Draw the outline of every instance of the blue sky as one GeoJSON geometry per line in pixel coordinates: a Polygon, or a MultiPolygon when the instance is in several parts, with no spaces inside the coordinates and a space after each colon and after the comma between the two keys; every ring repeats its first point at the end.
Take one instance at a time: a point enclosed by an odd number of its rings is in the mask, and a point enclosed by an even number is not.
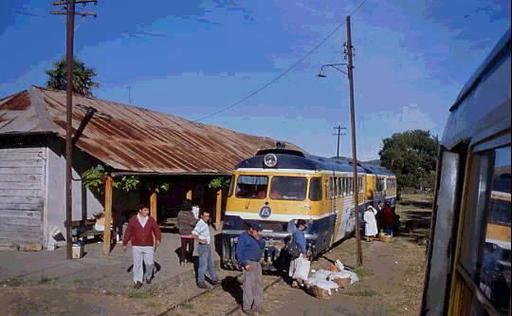
{"type": "MultiPolygon", "coordinates": [[[[88,65],[96,69],[101,87],[93,92],[101,98],[128,103],[128,89],[130,85],[133,104],[191,119],[197,119],[233,103],[264,84],[295,62],[333,30],[361,1],[171,1],[99,0],[98,5],[78,9],[97,11],[98,18],[76,18],[75,54],[88,65]]],[[[441,135],[449,107],[465,82],[486,56],[496,42],[510,26],[510,1],[442,0],[389,1],[368,0],[352,19],[353,41],[355,48],[355,78],[358,154],[361,159],[377,159],[382,139],[396,132],[417,128],[426,129],[441,135]]],[[[203,121],[244,132],[290,141],[315,154],[334,156],[336,141],[333,128],[337,123],[349,127],[347,79],[331,68],[324,79],[315,76],[323,63],[343,62],[342,47],[346,32],[343,26],[322,46],[284,77],[244,103],[203,121]]],[[[65,53],[65,17],[49,15],[51,1],[7,0],[0,3],[0,96],[5,96],[27,88],[31,85],[45,85],[45,70],[65,53]]],[[[349,133],[342,138],[341,154],[350,155],[349,133]]]]}

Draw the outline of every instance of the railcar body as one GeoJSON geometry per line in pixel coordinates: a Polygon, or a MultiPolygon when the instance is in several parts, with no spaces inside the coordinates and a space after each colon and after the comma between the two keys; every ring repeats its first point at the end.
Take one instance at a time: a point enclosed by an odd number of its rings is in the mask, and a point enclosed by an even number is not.
{"type": "Polygon", "coordinates": [[[277,269],[281,260],[281,252],[294,228],[296,220],[305,219],[308,227],[305,233],[308,251],[315,257],[329,249],[333,244],[351,235],[355,229],[355,218],[354,195],[358,193],[360,214],[368,202],[365,191],[367,174],[364,168],[358,166],[358,185],[353,184],[352,165],[344,160],[324,158],[284,149],[261,150],[254,156],[239,163],[234,172],[227,202],[222,235],[223,246],[222,253],[222,263],[225,268],[232,269],[238,268],[235,253],[238,237],[246,228],[246,222],[256,221],[262,224],[263,228],[262,234],[266,241],[263,263],[265,269],[277,269]]]}
{"type": "Polygon", "coordinates": [[[510,315],[511,261],[511,83],[511,37],[509,29],[463,89],[452,108],[442,138],[439,156],[431,233],[421,315],[510,315]]]}

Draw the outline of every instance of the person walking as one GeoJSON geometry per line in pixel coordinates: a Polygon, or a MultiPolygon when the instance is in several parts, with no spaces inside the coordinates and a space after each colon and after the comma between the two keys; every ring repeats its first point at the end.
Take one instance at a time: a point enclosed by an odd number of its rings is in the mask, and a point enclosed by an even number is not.
{"type": "Polygon", "coordinates": [[[208,288],[205,282],[206,272],[208,271],[212,285],[217,285],[218,279],[215,269],[213,254],[211,246],[212,240],[209,226],[210,212],[206,210],[201,210],[200,217],[192,232],[194,239],[199,243],[197,248],[199,256],[199,263],[197,280],[199,288],[206,289],[208,288]]]}
{"type": "Polygon", "coordinates": [[[378,234],[377,222],[376,219],[377,211],[373,206],[369,205],[366,210],[364,214],[365,228],[365,236],[367,241],[371,241],[371,238],[376,237],[378,234]]]}
{"type": "Polygon", "coordinates": [[[194,249],[194,237],[192,234],[192,232],[195,227],[197,220],[194,215],[192,211],[192,207],[190,203],[185,203],[182,209],[178,214],[177,219],[177,224],[180,236],[181,243],[179,263],[182,264],[186,264],[192,262],[192,257],[194,249]]]}
{"type": "Polygon", "coordinates": [[[260,262],[265,246],[265,242],[261,236],[262,225],[258,223],[247,223],[249,227],[246,232],[242,233],[239,238],[236,248],[236,257],[239,264],[243,270],[243,303],[242,308],[243,312],[250,315],[256,312],[262,312],[263,294],[263,289],[262,270],[260,262]]]}
{"type": "Polygon", "coordinates": [[[161,242],[161,234],[159,226],[153,218],[149,214],[149,210],[147,205],[140,205],[137,215],[131,217],[128,224],[123,240],[123,251],[126,251],[128,243],[131,242],[132,247],[133,269],[133,274],[134,288],[139,289],[143,284],[144,279],[148,285],[151,283],[153,277],[154,263],[154,252],[161,242]],[[144,274],[144,265],[145,264],[146,270],[144,274]]]}
{"type": "Polygon", "coordinates": [[[292,280],[292,287],[297,288],[302,285],[305,280],[302,273],[301,269],[304,269],[303,262],[307,260],[307,256],[306,241],[304,232],[307,228],[306,221],[302,219],[298,219],[296,225],[296,229],[293,231],[288,250],[292,260],[290,261],[289,272],[289,276],[292,280]]]}

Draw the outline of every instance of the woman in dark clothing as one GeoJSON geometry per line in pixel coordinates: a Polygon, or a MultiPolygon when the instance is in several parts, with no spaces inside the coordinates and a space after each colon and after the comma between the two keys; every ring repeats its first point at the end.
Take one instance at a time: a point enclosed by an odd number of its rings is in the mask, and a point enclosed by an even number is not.
{"type": "Polygon", "coordinates": [[[389,202],[386,202],[382,212],[382,223],[384,227],[384,230],[386,234],[392,236],[393,234],[393,230],[395,219],[395,215],[391,206],[389,202]]]}
{"type": "Polygon", "coordinates": [[[197,221],[192,211],[192,207],[186,207],[178,213],[177,222],[178,227],[181,241],[180,256],[180,264],[188,263],[192,262],[192,258],[194,249],[194,239],[192,233],[197,221]]]}

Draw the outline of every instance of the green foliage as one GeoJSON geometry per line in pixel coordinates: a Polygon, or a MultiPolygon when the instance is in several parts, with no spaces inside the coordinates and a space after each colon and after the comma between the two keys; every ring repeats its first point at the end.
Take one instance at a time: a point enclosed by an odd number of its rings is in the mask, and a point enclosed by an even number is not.
{"type": "Polygon", "coordinates": [[[379,154],[382,165],[391,170],[397,175],[398,186],[422,189],[434,188],[435,171],[438,147],[438,140],[427,131],[419,130],[412,130],[401,133],[395,133],[389,138],[383,139],[383,147],[379,154]]]}
{"type": "MultiPolygon", "coordinates": [[[[73,72],[73,92],[79,94],[87,96],[92,96],[92,89],[97,87],[100,85],[93,80],[96,75],[95,69],[84,66],[86,65],[77,59],[74,59],[73,72]]],[[[48,88],[59,90],[66,90],[67,81],[66,60],[64,58],[54,63],[53,67],[54,68],[45,72],[48,76],[47,85],[48,88]]]]}
{"type": "Polygon", "coordinates": [[[230,177],[216,177],[209,182],[208,187],[211,189],[219,189],[229,187],[231,179],[230,177]]]}
{"type": "Polygon", "coordinates": [[[101,165],[97,165],[96,167],[92,167],[84,172],[82,175],[82,180],[83,184],[93,192],[102,193],[104,186],[104,178],[106,173],[104,167],[101,165]]]}
{"type": "Polygon", "coordinates": [[[160,181],[145,181],[145,188],[148,190],[152,190],[154,189],[156,193],[167,192],[170,188],[170,184],[166,182],[160,181]]]}
{"type": "MultiPolygon", "coordinates": [[[[96,193],[103,194],[104,190],[105,178],[107,173],[102,165],[98,165],[87,170],[82,174],[82,181],[85,186],[92,191],[96,193]]],[[[119,180],[113,179],[113,188],[121,190],[128,192],[135,190],[140,182],[139,178],[135,176],[124,176],[119,180]]]]}
{"type": "Polygon", "coordinates": [[[122,190],[126,192],[131,192],[129,191],[135,190],[140,182],[139,178],[135,176],[124,176],[120,179],[122,180],[116,181],[114,179],[113,186],[117,189],[118,189],[122,190]]]}

